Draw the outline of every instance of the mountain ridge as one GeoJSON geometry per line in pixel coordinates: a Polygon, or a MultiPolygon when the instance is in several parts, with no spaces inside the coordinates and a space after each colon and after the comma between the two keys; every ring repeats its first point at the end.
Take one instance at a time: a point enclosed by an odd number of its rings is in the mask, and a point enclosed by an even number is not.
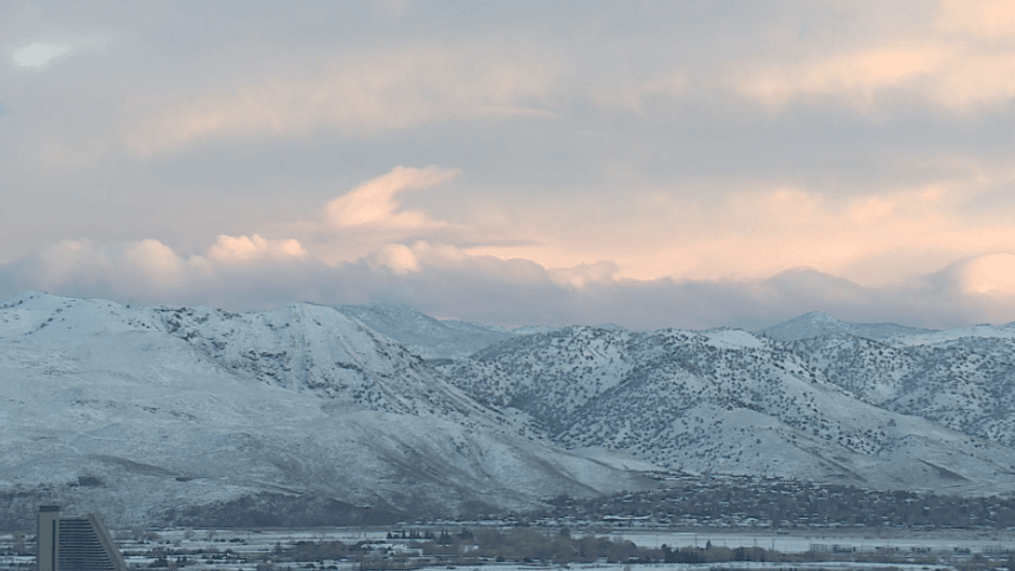
{"type": "Polygon", "coordinates": [[[780,328],[786,338],[738,329],[631,331],[611,325],[516,330],[434,319],[408,307],[293,304],[265,311],[240,313],[208,308],[129,307],[104,300],[81,300],[28,292],[0,304],[0,378],[6,390],[0,401],[0,490],[13,506],[2,517],[24,518],[30,498],[95,509],[109,505],[123,512],[115,522],[186,521],[274,506],[282,521],[295,521],[315,500],[336,506],[344,521],[527,508],[556,493],[583,496],[656,487],[670,474],[739,474],[833,482],[877,489],[914,489],[967,495],[999,493],[1015,486],[1015,373],[1015,328],[1007,325],[936,331],[889,324],[849,324],[822,314],[805,314],[805,322],[828,325],[793,336],[801,327],[780,328]]]}
{"type": "Polygon", "coordinates": [[[941,426],[922,418],[894,413],[858,400],[790,350],[788,345],[737,330],[625,332],[573,326],[549,335],[526,337],[495,345],[466,360],[442,366],[452,380],[482,401],[527,411],[554,441],[566,447],[599,446],[621,450],[674,470],[825,479],[878,488],[954,486],[955,482],[938,477],[946,471],[968,474],[969,484],[988,475],[1010,481],[1014,467],[1008,447],[941,426]],[[979,451],[970,455],[962,449],[975,443],[979,451]]]}
{"type": "Polygon", "coordinates": [[[816,311],[812,311],[768,327],[756,331],[768,337],[782,341],[794,341],[837,334],[845,334],[872,339],[883,339],[896,337],[934,333],[934,330],[906,326],[888,322],[870,323],[856,323],[840,320],[826,313],[816,311]]]}
{"type": "Polygon", "coordinates": [[[20,512],[0,514],[7,521],[23,520],[32,514],[13,499],[26,498],[104,512],[113,525],[130,526],[190,514],[188,522],[224,505],[282,493],[296,510],[309,496],[339,502],[353,512],[366,504],[389,514],[453,515],[476,510],[522,509],[536,505],[543,494],[591,495],[654,485],[649,478],[526,436],[524,426],[473,401],[404,347],[331,308],[296,304],[270,311],[239,314],[204,308],[127,308],[111,302],[29,294],[0,305],[0,374],[5,390],[0,400],[0,490],[20,512]]]}

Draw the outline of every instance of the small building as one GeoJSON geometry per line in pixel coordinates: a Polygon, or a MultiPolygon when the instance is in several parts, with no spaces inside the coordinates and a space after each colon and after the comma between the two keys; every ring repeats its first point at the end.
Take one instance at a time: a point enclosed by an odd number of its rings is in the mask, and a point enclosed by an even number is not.
{"type": "Polygon", "coordinates": [[[37,528],[37,571],[128,571],[123,558],[104,525],[94,513],[83,516],[61,516],[59,505],[44,505],[39,508],[37,528]]]}

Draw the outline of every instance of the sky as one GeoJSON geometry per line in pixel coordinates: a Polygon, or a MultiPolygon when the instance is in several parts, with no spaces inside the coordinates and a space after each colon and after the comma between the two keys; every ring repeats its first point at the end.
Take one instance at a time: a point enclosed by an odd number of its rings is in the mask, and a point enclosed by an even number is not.
{"type": "Polygon", "coordinates": [[[761,327],[815,310],[846,320],[941,328],[1015,320],[1015,3],[991,0],[872,2],[860,0],[559,1],[187,2],[44,2],[7,0],[0,8],[0,300],[31,290],[152,305],[204,305],[237,310],[264,309],[299,301],[331,304],[402,303],[432,315],[511,326],[614,323],[631,329],[761,327]]]}

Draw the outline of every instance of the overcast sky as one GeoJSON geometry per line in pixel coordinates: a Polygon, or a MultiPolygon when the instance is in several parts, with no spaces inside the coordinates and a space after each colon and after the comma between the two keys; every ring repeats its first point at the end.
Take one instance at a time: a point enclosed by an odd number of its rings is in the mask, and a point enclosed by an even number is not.
{"type": "Polygon", "coordinates": [[[890,321],[936,328],[1015,320],[1015,8],[1011,1],[575,1],[180,2],[43,3],[14,0],[0,5],[0,299],[31,290],[136,303],[262,309],[296,301],[332,303],[396,302],[435,315],[509,325],[613,322],[631,328],[761,326],[817,309],[849,321],[890,321]]]}

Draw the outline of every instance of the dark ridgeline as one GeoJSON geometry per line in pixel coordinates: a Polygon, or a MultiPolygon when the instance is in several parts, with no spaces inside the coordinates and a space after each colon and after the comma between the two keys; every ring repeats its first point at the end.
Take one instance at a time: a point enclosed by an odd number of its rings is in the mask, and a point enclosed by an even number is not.
{"type": "Polygon", "coordinates": [[[37,571],[126,571],[126,565],[119,551],[102,522],[94,513],[83,517],[73,516],[60,516],[60,506],[44,505],[39,507],[37,534],[37,571]]]}

